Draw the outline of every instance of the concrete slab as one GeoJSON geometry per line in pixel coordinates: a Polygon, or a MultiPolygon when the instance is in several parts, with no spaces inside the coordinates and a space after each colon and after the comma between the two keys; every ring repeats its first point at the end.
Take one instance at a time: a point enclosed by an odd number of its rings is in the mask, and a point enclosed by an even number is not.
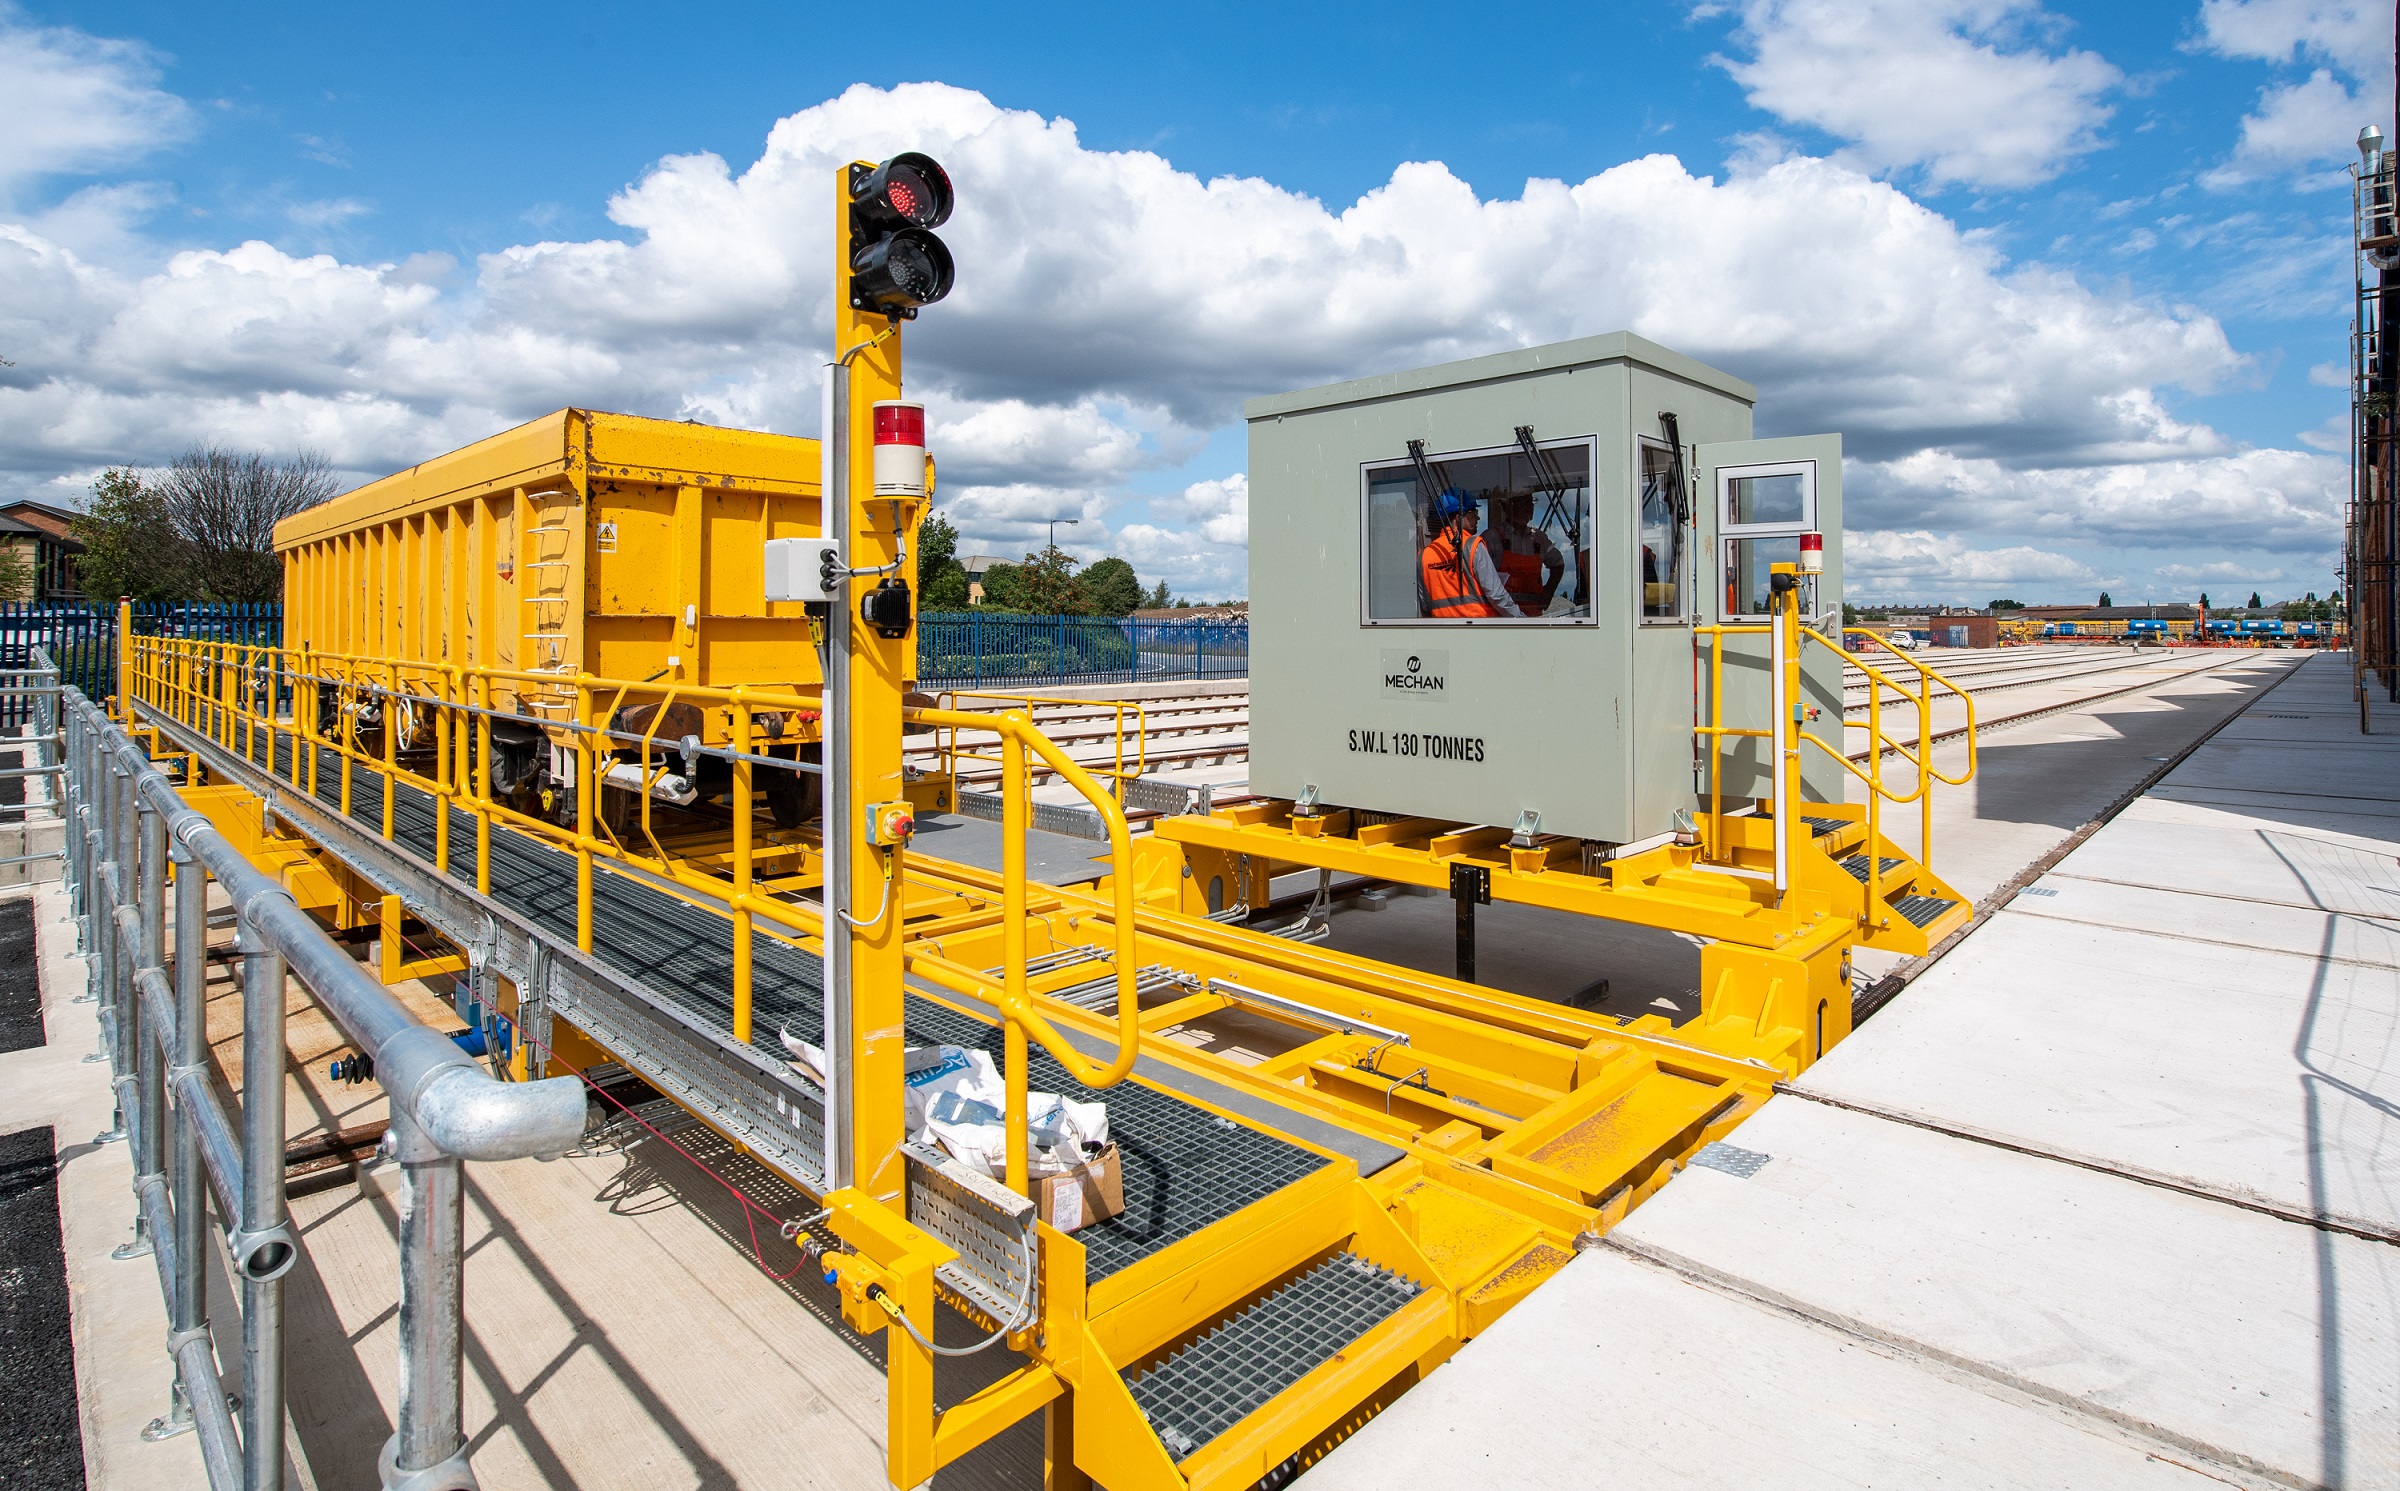
{"type": "Polygon", "coordinates": [[[2400,1070],[2389,1059],[2400,1038],[2400,980],[2391,969],[2070,922],[2006,910],[1968,939],[1975,956],[1939,962],[1868,1026],[1875,1038],[1846,1042],[1800,1079],[1811,1092],[2400,1236],[2400,1070]]]}
{"type": "Polygon", "coordinates": [[[2235,949],[2256,948],[2307,957],[2323,957],[2387,968],[2400,967],[2400,920],[2366,918],[2252,898],[2219,896],[2052,873],[2010,903],[2009,913],[2105,927],[2127,928],[2235,949]]]}
{"type": "Polygon", "coordinates": [[[2094,1414],[2197,1455],[2303,1484],[2400,1486],[2400,1248],[2301,1226],[2125,1179],[1802,1101],[1775,1101],[1737,1133],[1740,1147],[1772,1156],[1748,1178],[1695,1165],[1611,1235],[1611,1242],[1673,1267],[2094,1414]]]}
{"type": "Polygon", "coordinates": [[[1672,1488],[1776,1487],[1781,1491],[1944,1488],[1963,1491],[2100,1486],[2198,1491],[2226,1480],[2175,1463],[2101,1423],[1926,1364],[1757,1301],[1723,1293],[1620,1253],[1603,1250],[1583,1255],[1306,1474],[1309,1491],[1389,1491],[1397,1485],[1587,1491],[1596,1484],[1672,1488]]]}
{"type": "MultiPolygon", "coordinates": [[[[2400,818],[2400,804],[2354,799],[2308,792],[2297,782],[2291,791],[2263,791],[2255,789],[2190,787],[2163,782],[2145,796],[2150,803],[2175,802],[2256,809],[2258,815],[2281,819],[2286,814],[2297,815],[2294,822],[2341,819],[2372,820],[2400,818]]],[[[2379,834],[2390,831],[2390,826],[2379,822],[2373,828],[2379,834]]]]}
{"type": "MultiPolygon", "coordinates": [[[[1431,1477],[1461,1484],[1576,1485],[1604,1476],[1646,1485],[2140,1485],[2157,1476],[2258,1485],[2390,1486],[2400,1477],[2400,920],[2390,819],[2342,798],[2338,775],[2263,776],[2258,744],[2218,737],[2190,758],[2201,784],[2146,798],[2099,832],[1731,1137],[1757,1165],[1743,1178],[1696,1163],[1588,1253],[1311,1473],[1335,1487],[1431,1477]]],[[[2262,696],[2345,755],[2359,743],[2344,661],[2279,656],[2245,659],[2112,712],[2084,711],[2026,726],[2022,759],[1986,749],[1984,791],[1964,835],[1989,859],[2119,793],[2077,771],[2144,774],[2126,746],[2146,736],[2179,747],[2232,707],[2262,696]]],[[[2368,770],[2400,780],[2400,709],[2378,708],[2368,770]]]]}
{"type": "Polygon", "coordinates": [[[2400,862],[2391,843],[2345,828],[2262,821],[2254,812],[2196,803],[2137,804],[2059,863],[2056,874],[2371,917],[2400,915],[2400,862]]]}

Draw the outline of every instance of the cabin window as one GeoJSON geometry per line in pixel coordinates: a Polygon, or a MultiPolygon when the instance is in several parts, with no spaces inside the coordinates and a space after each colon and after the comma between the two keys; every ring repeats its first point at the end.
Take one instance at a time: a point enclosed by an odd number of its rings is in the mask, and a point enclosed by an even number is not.
{"type": "Polygon", "coordinates": [[[1362,465],[1362,621],[1368,625],[1526,625],[1590,623],[1594,615],[1591,588],[1596,441],[1588,437],[1428,455],[1421,466],[1411,457],[1362,465]],[[1444,493],[1457,493],[1461,515],[1445,521],[1440,502],[1444,493]]]}
{"type": "Polygon", "coordinates": [[[1816,462],[1803,461],[1719,468],[1716,475],[1720,523],[1721,597],[1725,619],[1771,614],[1770,578],[1773,564],[1799,562],[1799,536],[1815,527],[1816,462]]]}

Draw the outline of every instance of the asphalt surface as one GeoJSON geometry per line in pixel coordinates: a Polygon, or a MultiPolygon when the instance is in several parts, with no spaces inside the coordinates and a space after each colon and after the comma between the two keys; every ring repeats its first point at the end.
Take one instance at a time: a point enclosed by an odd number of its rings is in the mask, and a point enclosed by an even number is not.
{"type": "Polygon", "coordinates": [[[0,1053],[39,1048],[46,1042],[37,972],[37,957],[31,902],[21,900],[0,904],[0,1053]]]}
{"type": "MultiPolygon", "coordinates": [[[[57,1184],[53,1129],[43,1126],[0,1136],[0,1383],[0,1481],[15,1491],[79,1491],[86,1485],[57,1184]]],[[[31,985],[30,941],[26,956],[12,961],[11,976],[31,985]]],[[[7,908],[30,937],[30,921],[21,902],[7,908]]]]}

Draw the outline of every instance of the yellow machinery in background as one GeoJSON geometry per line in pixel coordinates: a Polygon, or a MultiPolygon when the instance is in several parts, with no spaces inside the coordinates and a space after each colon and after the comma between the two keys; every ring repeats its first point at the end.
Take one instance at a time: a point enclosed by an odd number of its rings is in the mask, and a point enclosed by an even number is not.
{"type": "Polygon", "coordinates": [[[1964,920],[1963,901],[1884,836],[1882,803],[1916,803],[1931,837],[1933,672],[1900,679],[1869,665],[1865,764],[1793,709],[1752,725],[1725,718],[1723,639],[1761,635],[1782,669],[1829,640],[1804,621],[1784,580],[1771,617],[1702,631],[1714,692],[1703,747],[1759,741],[1781,786],[1756,808],[1703,812],[1679,841],[1589,865],[1566,843],[1511,844],[1509,831],[1273,803],[1168,818],[1137,840],[1112,787],[1011,710],[910,705],[909,552],[930,484],[902,411],[902,323],[948,289],[947,178],[913,154],[837,173],[836,219],[846,226],[825,444],[567,411],[301,515],[281,532],[295,599],[284,647],[124,634],[122,711],[224,830],[330,921],[381,924],[386,979],[446,972],[512,1033],[518,1075],[623,1064],[816,1199],[787,1229],[862,1332],[885,1336],[890,1480],[913,1487],[1038,1410],[1052,1487],[1248,1487],[1308,1464],[1535,1288],[1848,1032],[1851,948],[1919,950],[1964,920]],[[1702,1016],[1623,1020],[1350,956],[1221,920],[1223,896],[1292,866],[1332,867],[1704,936],[1702,1016]],[[987,740],[999,764],[1005,860],[995,874],[913,849],[904,727],[987,740]],[[1025,1100],[1035,1089],[1106,1101],[1126,1172],[1126,1214],[1082,1228],[1036,1211],[1025,1100]],[[1006,1163],[985,1175],[909,1134],[904,1094],[912,1050],[984,1047],[1005,1077],[1006,1163]],[[1106,826],[1109,870],[1088,884],[1042,886],[1025,873],[1036,773],[1068,783],[1106,826]],[[1867,785],[1860,805],[1799,803],[1801,751],[1825,750],[1867,785]],[[936,1360],[981,1351],[990,1370],[936,1404],[936,1360]],[[774,828],[778,801],[821,781],[819,827],[774,828]],[[1886,690],[1917,703],[1914,741],[1883,735],[1886,690]],[[508,777],[533,739],[548,802],[508,777]],[[496,927],[541,950],[505,963],[496,927]],[[789,1066],[794,1039],[818,1051],[813,1075],[789,1066]]]}

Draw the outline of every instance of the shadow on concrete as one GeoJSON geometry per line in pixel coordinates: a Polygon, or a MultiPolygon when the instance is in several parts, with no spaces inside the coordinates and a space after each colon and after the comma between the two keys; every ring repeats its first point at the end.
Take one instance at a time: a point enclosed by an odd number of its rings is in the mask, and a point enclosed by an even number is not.
{"type": "MultiPolygon", "coordinates": [[[[696,1125],[672,1132],[673,1144],[648,1136],[620,1151],[624,1166],[597,1195],[614,1212],[630,1215],[661,1207],[681,1207],[710,1227],[737,1265],[759,1268],[801,1310],[880,1372],[884,1361],[884,1337],[861,1337],[842,1322],[837,1293],[804,1267],[796,1247],[779,1236],[777,1220],[809,1216],[817,1208],[776,1173],[706,1126],[696,1125]],[[766,1216],[748,1210],[725,1183],[737,1186],[766,1216]]],[[[940,1471],[942,1486],[1038,1491],[1043,1481],[1042,1417],[1038,1412],[940,1471]]],[[[1003,1342],[973,1356],[935,1359],[936,1405],[953,1405],[1025,1364],[1003,1342]]],[[[946,1308],[938,1310],[934,1340],[943,1347],[971,1346],[985,1337],[966,1320],[946,1308]]],[[[853,1416],[876,1422],[878,1439],[885,1406],[882,1398],[846,1407],[853,1416]]]]}

